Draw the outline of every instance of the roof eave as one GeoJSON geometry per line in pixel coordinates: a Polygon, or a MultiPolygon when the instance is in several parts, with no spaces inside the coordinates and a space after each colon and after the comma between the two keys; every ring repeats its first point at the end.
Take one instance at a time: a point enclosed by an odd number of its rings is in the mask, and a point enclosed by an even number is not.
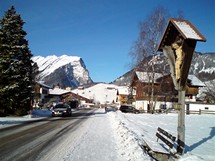
{"type": "Polygon", "coordinates": [[[170,27],[171,27],[172,24],[178,31],[182,36],[185,39],[193,40],[195,41],[199,41],[206,42],[206,38],[193,26],[191,22],[187,20],[183,20],[174,18],[170,18],[162,36],[160,43],[158,46],[157,51],[158,51],[162,52],[163,50],[163,45],[165,40],[167,36],[166,36],[170,27]],[[186,22],[197,34],[197,36],[198,34],[200,38],[199,39],[197,38],[198,39],[191,38],[187,38],[186,36],[181,30],[175,22],[175,21],[186,22]]]}

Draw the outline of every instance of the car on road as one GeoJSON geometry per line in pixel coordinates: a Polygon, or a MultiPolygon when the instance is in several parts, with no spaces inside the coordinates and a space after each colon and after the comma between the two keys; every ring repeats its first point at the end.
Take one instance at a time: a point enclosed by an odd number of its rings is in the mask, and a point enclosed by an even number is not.
{"type": "Polygon", "coordinates": [[[130,105],[121,105],[119,109],[121,112],[128,113],[139,113],[141,112],[132,106],[130,105]]]}
{"type": "Polygon", "coordinates": [[[51,109],[52,111],[52,116],[72,116],[72,112],[71,107],[67,104],[64,103],[60,103],[56,105],[51,109]]]}

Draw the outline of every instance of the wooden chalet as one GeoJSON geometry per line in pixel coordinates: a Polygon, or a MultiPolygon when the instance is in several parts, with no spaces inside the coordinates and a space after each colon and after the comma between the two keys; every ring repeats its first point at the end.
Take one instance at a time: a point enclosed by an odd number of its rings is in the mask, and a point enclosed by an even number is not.
{"type": "Polygon", "coordinates": [[[130,103],[130,99],[131,100],[135,99],[135,95],[136,95],[134,91],[132,91],[132,94],[129,87],[125,86],[121,86],[117,88],[117,98],[116,102],[120,103],[118,104],[120,105],[130,103]]]}
{"type": "MultiPolygon", "coordinates": [[[[178,92],[175,88],[174,85],[172,78],[170,74],[166,75],[164,75],[160,73],[154,73],[154,100],[156,101],[156,105],[155,109],[159,109],[161,105],[169,106],[170,109],[172,105],[172,103],[177,102],[178,92]]],[[[142,108],[140,109],[148,110],[148,101],[152,91],[152,73],[143,72],[139,71],[135,71],[133,76],[131,84],[132,88],[136,90],[136,101],[135,99],[136,107],[137,109],[142,108]]],[[[195,97],[198,93],[199,89],[199,87],[203,87],[204,85],[198,78],[193,75],[189,75],[187,80],[186,89],[186,100],[195,102],[195,97]]]]}
{"type": "Polygon", "coordinates": [[[48,98],[51,99],[55,100],[55,102],[65,102],[65,98],[69,96],[70,95],[70,91],[62,89],[57,86],[54,88],[49,90],[49,94],[48,98]]]}
{"type": "Polygon", "coordinates": [[[54,87],[56,88],[50,90],[49,97],[49,99],[55,99],[55,102],[67,102],[72,103],[70,104],[74,107],[77,107],[79,104],[84,102],[85,103],[92,103],[92,100],[89,99],[74,93],[68,90],[62,89],[58,87],[54,87]]]}
{"type": "Polygon", "coordinates": [[[64,100],[67,102],[70,102],[72,104],[76,103],[76,106],[78,102],[78,106],[80,104],[88,103],[92,103],[94,101],[91,99],[89,99],[80,95],[76,94],[72,92],[70,92],[70,94],[65,97],[64,96],[64,100]]]}

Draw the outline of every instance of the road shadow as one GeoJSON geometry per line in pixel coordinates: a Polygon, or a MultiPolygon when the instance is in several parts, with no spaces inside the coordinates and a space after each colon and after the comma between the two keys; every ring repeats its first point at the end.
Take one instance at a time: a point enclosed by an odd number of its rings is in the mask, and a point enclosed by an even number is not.
{"type": "Polygon", "coordinates": [[[215,127],[211,127],[211,130],[209,136],[204,138],[201,140],[197,142],[190,146],[186,145],[185,150],[185,152],[188,152],[189,150],[189,152],[193,150],[204,143],[211,139],[215,136],[215,127]]]}
{"type": "Polygon", "coordinates": [[[93,111],[95,110],[88,111],[89,109],[86,110],[84,109],[80,110],[76,110],[78,111],[72,113],[72,116],[64,117],[60,116],[54,117],[48,116],[50,117],[43,117],[35,119],[34,118],[31,120],[2,120],[0,121],[0,125],[4,125],[7,127],[0,128],[0,132],[16,129],[21,127],[30,125],[35,123],[42,122],[48,122],[63,121],[75,119],[85,119],[89,118],[89,116],[93,115],[93,111]]]}
{"type": "Polygon", "coordinates": [[[34,120],[28,120],[22,121],[24,120],[5,121],[0,121],[0,124],[5,125],[9,125],[9,126],[2,128],[0,128],[0,132],[6,131],[9,130],[13,130],[24,126],[28,126],[28,125],[40,122],[47,122],[47,123],[51,121],[52,122],[59,121],[63,121],[77,119],[90,119],[91,117],[91,116],[95,117],[103,116],[108,112],[112,111],[113,110],[108,108],[108,111],[103,110],[99,110],[96,108],[87,108],[85,109],[79,109],[75,111],[72,112],[72,116],[64,117],[59,116],[53,117],[45,117],[34,120]]]}

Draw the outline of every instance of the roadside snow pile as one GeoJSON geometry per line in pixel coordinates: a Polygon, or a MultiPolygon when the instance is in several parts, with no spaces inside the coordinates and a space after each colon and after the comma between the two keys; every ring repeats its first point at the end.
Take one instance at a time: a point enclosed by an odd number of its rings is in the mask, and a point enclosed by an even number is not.
{"type": "Polygon", "coordinates": [[[114,132],[115,140],[116,140],[118,145],[119,145],[119,153],[125,158],[130,161],[151,161],[153,160],[148,154],[144,153],[143,148],[142,150],[141,145],[143,145],[143,140],[139,138],[144,135],[141,135],[141,131],[139,130],[140,133],[138,133],[138,131],[135,132],[131,130],[131,126],[129,126],[129,122],[126,121],[126,117],[120,112],[118,111],[116,112],[112,112],[108,113],[109,115],[110,121],[114,132]]]}
{"type": "MultiPolygon", "coordinates": [[[[111,120],[115,130],[117,139],[123,147],[121,149],[123,154],[127,155],[130,160],[148,160],[147,154],[141,151],[140,145],[143,145],[143,139],[147,139],[147,141],[153,140],[156,141],[156,131],[158,127],[160,127],[166,130],[173,135],[177,136],[177,125],[178,115],[176,114],[126,114],[119,111],[110,113],[111,120]],[[123,146],[131,148],[127,151],[123,146]]],[[[178,160],[182,161],[187,160],[198,161],[202,160],[213,161],[215,157],[214,153],[215,149],[215,115],[186,115],[185,120],[185,126],[186,130],[185,139],[185,155],[178,160]]]]}
{"type": "Polygon", "coordinates": [[[51,111],[47,110],[32,110],[32,114],[31,115],[27,115],[22,117],[0,117],[0,128],[3,128],[16,125],[31,121],[41,119],[41,117],[50,117],[51,115],[51,111]]]}
{"type": "Polygon", "coordinates": [[[14,125],[24,123],[24,122],[32,120],[31,118],[27,118],[19,117],[21,118],[17,117],[0,117],[0,128],[4,128],[5,127],[14,125]]]}

